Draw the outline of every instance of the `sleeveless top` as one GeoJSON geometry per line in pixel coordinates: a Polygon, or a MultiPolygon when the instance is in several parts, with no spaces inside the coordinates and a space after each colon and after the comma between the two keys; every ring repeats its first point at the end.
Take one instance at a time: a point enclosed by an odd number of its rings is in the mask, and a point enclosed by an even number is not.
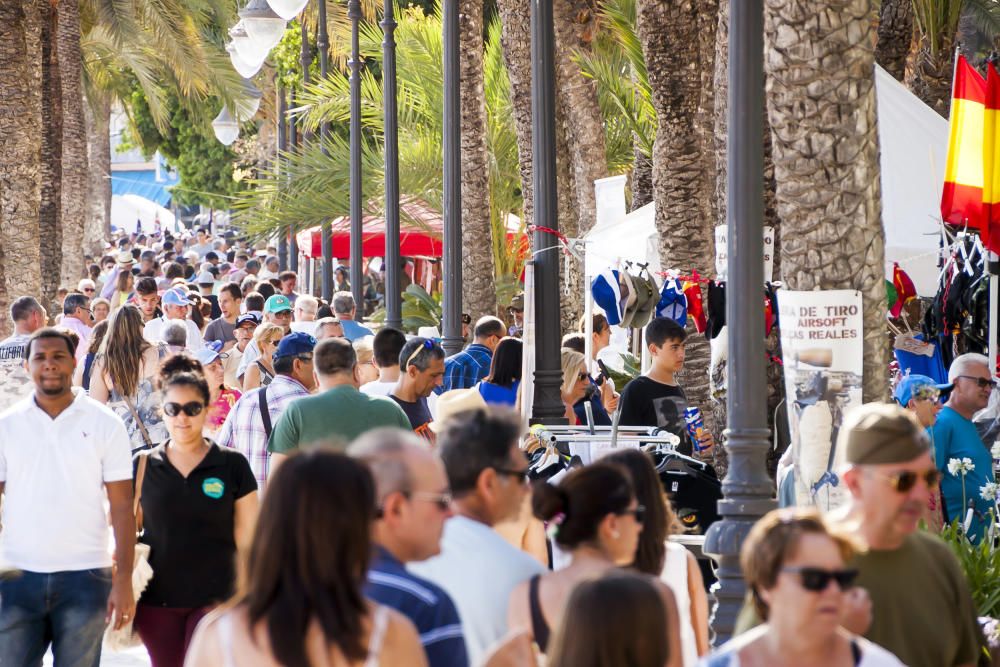
{"type": "MultiPolygon", "coordinates": [[[[136,394],[132,400],[135,409],[146,429],[153,445],[159,444],[167,440],[169,436],[162,418],[160,393],[154,387],[152,377],[147,377],[140,380],[137,386],[136,394]]],[[[147,446],[141,430],[136,423],[124,398],[113,385],[110,389],[108,405],[123,421],[128,433],[133,451],[147,446]]],[[[160,358],[162,359],[164,351],[161,347],[160,358]]]]}
{"type": "Polygon", "coordinates": [[[539,597],[539,583],[541,575],[536,573],[529,581],[529,600],[531,627],[534,640],[542,653],[546,653],[547,649],[547,645],[550,638],[550,628],[542,612],[539,597]]]}
{"type": "MultiPolygon", "coordinates": [[[[363,667],[380,667],[379,659],[388,625],[389,617],[389,608],[379,604],[375,610],[372,625],[372,629],[369,637],[368,656],[363,667]]],[[[237,667],[232,651],[233,641],[233,615],[231,611],[221,615],[217,622],[218,636],[223,652],[223,667],[237,667]]]]}
{"type": "Polygon", "coordinates": [[[680,630],[680,640],[682,652],[682,664],[686,667],[692,667],[698,661],[697,644],[691,614],[691,603],[688,585],[688,568],[687,549],[682,545],[667,540],[666,545],[666,557],[660,579],[669,586],[675,597],[678,611],[680,630]]]}
{"type": "Polygon", "coordinates": [[[270,384],[274,377],[274,376],[260,360],[254,361],[258,368],[260,376],[260,386],[266,386],[270,384]]]}

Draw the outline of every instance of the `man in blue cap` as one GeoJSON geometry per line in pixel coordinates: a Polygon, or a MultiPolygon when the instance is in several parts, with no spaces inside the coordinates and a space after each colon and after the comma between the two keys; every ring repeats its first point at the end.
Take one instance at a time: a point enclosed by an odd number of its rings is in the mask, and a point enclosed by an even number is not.
{"type": "Polygon", "coordinates": [[[191,303],[186,290],[181,287],[175,287],[165,292],[162,297],[162,303],[164,314],[147,322],[144,327],[143,334],[144,338],[154,344],[161,342],[164,326],[167,321],[175,320],[184,321],[187,330],[186,348],[195,353],[204,346],[201,333],[196,324],[187,318],[191,303]]]}
{"type": "MultiPolygon", "coordinates": [[[[926,430],[930,439],[930,448],[932,459],[934,455],[934,432],[932,428],[936,424],[938,414],[942,408],[940,400],[943,393],[947,393],[953,388],[953,384],[939,384],[926,375],[908,374],[899,381],[893,395],[897,403],[912,413],[926,430]]],[[[927,517],[929,527],[934,531],[940,531],[944,523],[943,501],[941,496],[940,483],[930,490],[930,498],[927,517]]]]}

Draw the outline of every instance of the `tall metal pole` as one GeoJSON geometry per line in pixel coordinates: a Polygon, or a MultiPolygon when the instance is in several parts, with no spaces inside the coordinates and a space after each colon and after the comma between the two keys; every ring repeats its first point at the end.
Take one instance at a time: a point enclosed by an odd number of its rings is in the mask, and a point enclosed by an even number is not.
{"type": "Polygon", "coordinates": [[[711,622],[721,644],[730,638],[746,591],[739,565],[739,548],[755,521],[775,507],[772,483],[766,472],[765,459],[770,443],[766,412],[766,378],[763,310],[758,305],[763,283],[763,125],[764,91],[763,62],[763,0],[741,0],[730,5],[728,96],[728,268],[730,297],[726,299],[729,354],[728,427],[724,434],[730,465],[722,484],[723,498],[718,504],[722,520],[709,527],[703,550],[718,561],[718,582],[713,589],[717,602],[711,622]]]}
{"type": "Polygon", "coordinates": [[[349,187],[350,201],[350,279],[351,289],[359,313],[364,313],[363,256],[362,236],[363,230],[362,181],[361,110],[359,28],[361,13],[360,0],[348,0],[348,14],[351,25],[351,56],[349,61],[350,75],[350,127],[349,131],[350,151],[350,183],[349,187]]]}
{"type": "MultiPolygon", "coordinates": [[[[332,243],[331,223],[328,217],[321,225],[322,265],[322,296],[328,302],[332,301],[333,289],[332,243]]],[[[320,77],[325,80],[328,74],[329,46],[326,18],[326,0],[317,0],[318,9],[317,48],[319,52],[320,77]]],[[[329,124],[324,121],[320,127],[320,133],[321,149],[324,155],[327,155],[326,141],[329,135],[329,124]]]]}
{"type": "Polygon", "coordinates": [[[383,74],[385,161],[384,167],[385,181],[385,222],[386,228],[385,281],[386,325],[401,330],[402,324],[400,287],[400,274],[402,269],[400,261],[400,240],[398,162],[396,51],[394,31],[397,24],[394,18],[393,0],[385,0],[382,26],[384,34],[383,43],[383,74]]]}
{"type": "MultiPolygon", "coordinates": [[[[301,39],[300,62],[302,70],[302,79],[304,88],[308,86],[311,82],[310,68],[313,60],[313,54],[310,43],[310,38],[304,16],[300,17],[301,25],[301,39]]],[[[302,138],[303,146],[314,139],[313,133],[303,127],[302,138]]]]}
{"type": "Polygon", "coordinates": [[[461,351],[463,344],[461,319],[462,311],[462,279],[461,147],[460,80],[459,0],[444,0],[443,5],[443,187],[443,346],[447,354],[452,355],[461,351]]]}
{"type": "MultiPolygon", "coordinates": [[[[279,166],[283,155],[288,147],[286,129],[286,100],[284,87],[276,81],[277,109],[276,119],[277,131],[277,153],[275,157],[275,164],[279,166]]],[[[283,232],[279,235],[278,246],[279,270],[284,271],[288,269],[288,250],[287,233],[283,232]]]]}
{"type": "MultiPolygon", "coordinates": [[[[531,103],[532,115],[534,223],[537,228],[558,229],[557,198],[555,119],[554,26],[551,0],[531,0],[531,40],[532,78],[531,103]]],[[[533,239],[536,330],[534,397],[532,421],[536,423],[565,423],[565,411],[560,390],[562,379],[560,347],[559,241],[552,233],[535,230],[533,239]]]]}
{"type": "MultiPolygon", "coordinates": [[[[299,268],[298,263],[298,248],[296,236],[293,230],[289,235],[289,266],[292,271],[298,272],[299,268]]],[[[293,118],[288,118],[288,142],[289,150],[297,150],[299,146],[298,122],[293,118]]],[[[296,102],[295,87],[293,86],[289,92],[289,108],[295,108],[296,102]]]]}

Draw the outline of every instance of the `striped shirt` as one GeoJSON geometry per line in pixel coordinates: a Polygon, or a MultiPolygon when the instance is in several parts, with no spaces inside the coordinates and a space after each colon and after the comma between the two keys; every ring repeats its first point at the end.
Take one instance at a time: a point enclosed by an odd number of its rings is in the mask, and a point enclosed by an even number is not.
{"type": "Polygon", "coordinates": [[[469,663],[460,620],[455,606],[448,594],[438,586],[407,571],[404,565],[379,545],[376,549],[368,574],[368,580],[364,590],[366,597],[378,603],[391,607],[406,616],[416,627],[429,662],[429,667],[468,667],[469,663]]]}
{"type": "MultiPolygon", "coordinates": [[[[265,430],[260,410],[259,395],[261,388],[243,394],[229,412],[216,437],[216,442],[221,446],[229,447],[241,451],[249,461],[261,492],[265,489],[268,474],[270,456],[267,449],[268,438],[265,430]]],[[[309,396],[309,391],[298,381],[286,375],[277,375],[267,387],[267,406],[273,428],[289,403],[299,398],[309,396]]]]}

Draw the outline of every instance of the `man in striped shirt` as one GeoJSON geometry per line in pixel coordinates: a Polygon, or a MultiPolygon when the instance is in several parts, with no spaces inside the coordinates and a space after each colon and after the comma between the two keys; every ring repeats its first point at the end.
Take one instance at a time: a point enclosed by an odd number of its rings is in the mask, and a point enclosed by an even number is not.
{"type": "Polygon", "coordinates": [[[447,476],[442,463],[419,437],[401,429],[384,428],[371,431],[358,438],[348,451],[350,455],[367,463],[376,482],[378,502],[378,517],[374,532],[375,552],[369,569],[365,595],[373,601],[393,608],[408,617],[416,626],[431,667],[468,667],[469,663],[460,619],[454,603],[445,591],[436,585],[407,571],[405,563],[425,560],[439,553],[444,522],[451,515],[447,476]]]}

